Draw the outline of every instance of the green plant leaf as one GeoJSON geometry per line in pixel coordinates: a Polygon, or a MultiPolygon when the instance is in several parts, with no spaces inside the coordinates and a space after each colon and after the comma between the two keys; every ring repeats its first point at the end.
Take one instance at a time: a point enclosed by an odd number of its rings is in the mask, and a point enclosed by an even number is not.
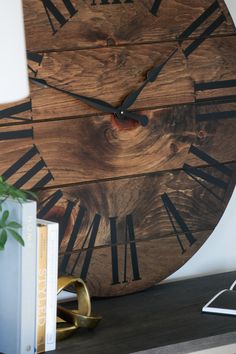
{"type": "Polygon", "coordinates": [[[37,194],[35,192],[29,191],[25,191],[27,195],[31,197],[36,200],[38,199],[37,194]]]}
{"type": "Polygon", "coordinates": [[[12,229],[8,228],[10,229],[7,229],[8,233],[9,231],[13,237],[23,246],[25,245],[24,241],[20,234],[16,231],[12,229]]]}
{"type": "Polygon", "coordinates": [[[5,229],[4,228],[1,232],[0,239],[0,243],[1,249],[4,249],[5,244],[7,240],[7,233],[5,229]]]}
{"type": "Polygon", "coordinates": [[[5,210],[2,215],[1,221],[2,222],[0,223],[4,225],[6,222],[9,216],[9,211],[7,210],[5,210]]]}
{"type": "Polygon", "coordinates": [[[10,221],[6,226],[6,227],[16,229],[23,227],[18,223],[14,221],[10,221]]]}

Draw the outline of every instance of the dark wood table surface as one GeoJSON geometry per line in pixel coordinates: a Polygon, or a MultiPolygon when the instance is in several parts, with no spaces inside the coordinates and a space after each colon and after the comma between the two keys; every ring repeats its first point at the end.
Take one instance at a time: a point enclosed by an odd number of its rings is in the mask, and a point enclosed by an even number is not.
{"type": "Polygon", "coordinates": [[[57,350],[50,353],[71,354],[77,353],[84,354],[122,354],[131,353],[144,350],[151,348],[157,348],[173,344],[229,333],[236,331],[236,316],[227,316],[207,314],[202,314],[201,309],[204,304],[209,301],[211,297],[224,288],[229,288],[231,284],[236,278],[236,272],[231,272],[159,285],[142,292],[130,295],[120,297],[103,299],[93,299],[92,304],[93,313],[102,315],[103,319],[95,330],[79,329],[76,333],[66,340],[57,343],[57,350]]]}

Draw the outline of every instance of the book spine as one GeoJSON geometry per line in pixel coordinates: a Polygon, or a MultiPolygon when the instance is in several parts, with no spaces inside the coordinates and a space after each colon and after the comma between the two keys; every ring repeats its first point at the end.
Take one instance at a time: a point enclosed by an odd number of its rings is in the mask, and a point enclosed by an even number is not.
{"type": "Polygon", "coordinates": [[[46,317],[46,332],[45,351],[55,350],[56,346],[56,327],[57,305],[57,287],[58,265],[58,224],[52,223],[47,225],[48,229],[47,255],[47,284],[46,317]]]}
{"type": "MultiPolygon", "coordinates": [[[[20,322],[21,312],[21,254],[22,250],[20,244],[15,241],[12,237],[9,237],[5,247],[4,251],[1,251],[0,258],[1,279],[0,296],[0,352],[5,353],[20,353],[20,346],[21,324],[20,322]]],[[[3,204],[3,210],[9,210],[12,218],[19,223],[21,223],[21,206],[16,207],[16,203],[7,201],[3,204]]]]}
{"type": "Polygon", "coordinates": [[[36,306],[37,307],[36,314],[36,353],[43,353],[45,350],[45,342],[46,320],[46,300],[47,270],[47,225],[37,225],[37,249],[38,247],[37,254],[37,283],[36,306]]]}
{"type": "Polygon", "coordinates": [[[22,217],[21,221],[22,229],[22,236],[26,245],[21,248],[21,322],[20,329],[21,327],[20,344],[20,354],[33,354],[35,351],[35,325],[36,303],[36,289],[37,255],[36,219],[36,203],[34,202],[21,203],[22,211],[22,217]]]}

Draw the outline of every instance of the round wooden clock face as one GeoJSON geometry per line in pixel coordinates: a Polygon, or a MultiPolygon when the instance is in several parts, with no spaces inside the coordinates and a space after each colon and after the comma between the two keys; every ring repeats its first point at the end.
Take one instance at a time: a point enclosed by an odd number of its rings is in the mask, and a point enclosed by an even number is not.
{"type": "Polygon", "coordinates": [[[226,207],[235,184],[236,138],[236,38],[233,23],[223,0],[190,0],[50,0],[36,1],[24,0],[29,72],[31,79],[31,97],[21,102],[1,107],[0,114],[1,120],[0,135],[1,173],[5,179],[19,187],[37,189],[39,198],[39,217],[59,221],[60,228],[59,274],[73,274],[86,280],[93,296],[108,296],[126,294],[149,287],[172,273],[187,261],[204,243],[219,221],[226,207]]]}

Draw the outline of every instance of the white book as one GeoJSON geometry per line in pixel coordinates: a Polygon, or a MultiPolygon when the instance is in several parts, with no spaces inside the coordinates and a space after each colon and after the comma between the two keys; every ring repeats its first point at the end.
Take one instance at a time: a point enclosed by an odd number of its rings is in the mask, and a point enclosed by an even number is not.
{"type": "Polygon", "coordinates": [[[37,219],[37,223],[38,222],[43,225],[47,225],[48,232],[47,253],[47,279],[46,302],[46,322],[45,345],[45,351],[50,351],[56,349],[56,328],[57,306],[57,288],[58,266],[58,255],[59,233],[59,227],[58,223],[37,219]]]}
{"type": "Polygon", "coordinates": [[[202,308],[202,312],[221,314],[228,315],[236,315],[236,281],[234,281],[229,289],[224,289],[219,292],[202,308]]]}
{"type": "Polygon", "coordinates": [[[22,225],[22,228],[18,230],[25,242],[25,247],[21,246],[13,237],[9,236],[4,250],[0,252],[1,287],[0,288],[0,352],[8,354],[33,354],[35,349],[34,347],[35,339],[35,322],[36,300],[36,259],[37,253],[36,230],[36,202],[32,201],[28,201],[20,203],[17,201],[8,199],[2,204],[3,210],[10,210],[10,219],[15,221],[22,225]]]}

